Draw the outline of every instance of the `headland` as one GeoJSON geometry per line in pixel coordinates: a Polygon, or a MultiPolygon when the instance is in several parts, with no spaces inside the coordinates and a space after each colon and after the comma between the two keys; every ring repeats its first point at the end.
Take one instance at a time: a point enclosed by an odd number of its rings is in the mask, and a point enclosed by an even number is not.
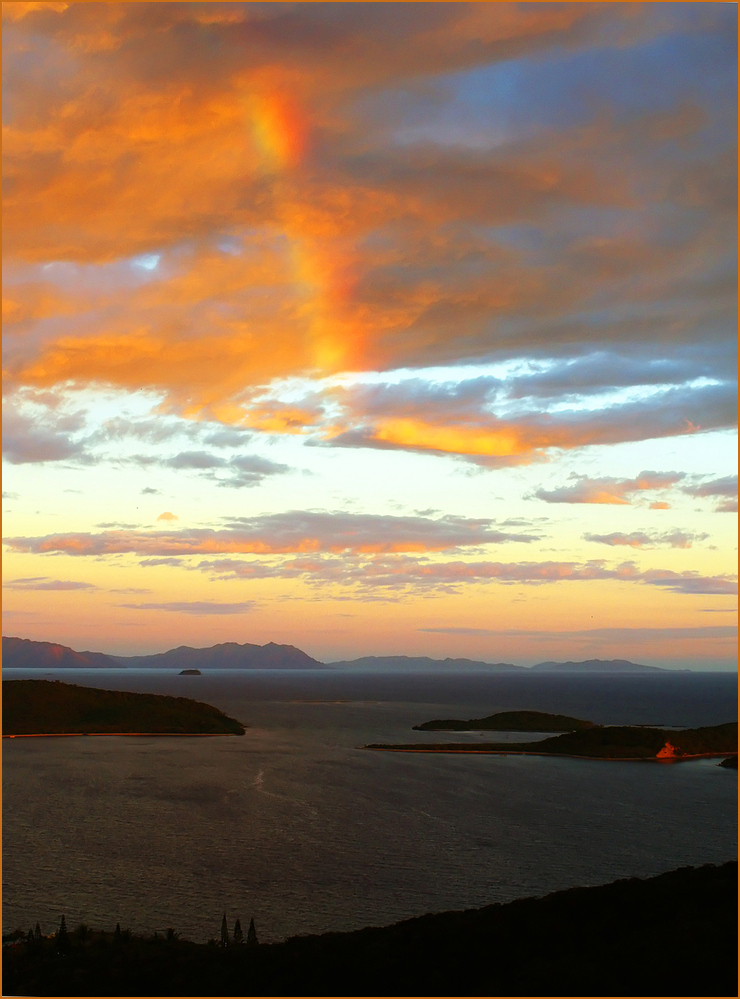
{"type": "Polygon", "coordinates": [[[246,729],[240,722],[227,716],[213,706],[187,698],[93,688],[46,680],[7,680],[2,683],[3,738],[87,735],[171,735],[190,736],[243,735],[246,729]]]}
{"type": "Polygon", "coordinates": [[[702,757],[737,755],[737,721],[720,725],[694,729],[670,730],[640,726],[607,726],[593,725],[585,729],[568,732],[539,741],[515,743],[452,743],[370,744],[363,748],[396,752],[447,753],[482,753],[502,755],[526,755],[559,756],[592,759],[634,761],[643,760],[676,761],[702,757]]]}

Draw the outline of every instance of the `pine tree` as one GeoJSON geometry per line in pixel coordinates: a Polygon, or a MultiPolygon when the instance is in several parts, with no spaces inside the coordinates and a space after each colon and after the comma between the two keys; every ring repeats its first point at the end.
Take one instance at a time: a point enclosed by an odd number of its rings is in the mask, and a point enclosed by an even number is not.
{"type": "Polygon", "coordinates": [[[117,923],[115,928],[114,937],[114,942],[120,942],[122,937],[121,929],[120,927],[120,923],[117,923]]]}
{"type": "Polygon", "coordinates": [[[40,928],[40,924],[37,922],[35,927],[34,936],[36,943],[40,943],[42,939],[41,929],[40,928]]]}
{"type": "Polygon", "coordinates": [[[66,949],[69,945],[69,939],[66,924],[65,916],[62,914],[59,929],[57,933],[57,943],[60,949],[66,949]]]}
{"type": "Polygon", "coordinates": [[[233,934],[233,940],[234,944],[238,945],[242,944],[244,939],[240,921],[237,917],[234,927],[233,934]]]}
{"type": "Polygon", "coordinates": [[[254,946],[258,945],[258,940],[255,927],[254,920],[255,919],[251,918],[247,936],[247,946],[254,946]]]}
{"type": "Polygon", "coordinates": [[[222,947],[228,947],[229,942],[227,921],[225,913],[224,913],[221,926],[220,942],[222,947]]]}

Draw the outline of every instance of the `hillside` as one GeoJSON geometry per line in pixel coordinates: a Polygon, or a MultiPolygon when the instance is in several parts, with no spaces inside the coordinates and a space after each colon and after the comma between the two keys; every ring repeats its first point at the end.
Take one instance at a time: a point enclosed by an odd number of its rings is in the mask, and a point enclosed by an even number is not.
{"type": "Polygon", "coordinates": [[[611,673],[640,672],[666,672],[664,668],[633,663],[626,660],[608,660],[593,659],[582,661],[568,661],[562,662],[550,661],[539,663],[531,667],[532,671],[541,672],[581,672],[602,673],[607,672],[611,673]]]}
{"type": "Polygon", "coordinates": [[[492,663],[461,658],[447,658],[443,660],[424,657],[394,656],[366,656],[355,660],[330,662],[326,665],[332,668],[353,668],[370,670],[374,669],[381,670],[387,669],[398,670],[430,670],[447,669],[451,670],[478,669],[491,669],[505,671],[524,671],[525,667],[509,663],[492,663]]]}
{"type": "Polygon", "coordinates": [[[3,736],[74,734],[182,734],[243,735],[245,730],[241,723],[225,715],[213,706],[182,697],[105,690],[46,680],[4,680],[2,684],[2,714],[3,736]]]}
{"type": "Polygon", "coordinates": [[[325,668],[323,664],[309,656],[301,650],[289,645],[280,645],[271,642],[263,646],[251,644],[225,643],[202,649],[182,646],[160,654],[129,657],[114,657],[117,663],[123,666],[142,668],[253,669],[310,669],[325,668]]]}
{"type": "Polygon", "coordinates": [[[58,668],[130,668],[215,669],[321,669],[324,665],[293,646],[270,643],[263,646],[249,644],[225,643],[202,649],[183,646],[158,654],[128,657],[115,656],[94,652],[78,652],[61,645],[2,636],[3,668],[35,668],[47,670],[58,668]]]}
{"type": "Polygon", "coordinates": [[[518,743],[483,743],[371,744],[364,748],[391,751],[453,753],[458,752],[504,754],[517,753],[611,759],[674,759],[702,755],[722,755],[737,753],[737,721],[722,725],[677,731],[637,726],[592,726],[582,730],[569,732],[539,741],[518,743]]]}
{"type": "Polygon", "coordinates": [[[42,669],[65,668],[116,668],[120,665],[115,658],[99,652],[78,652],[62,645],[57,644],[3,636],[2,641],[3,668],[38,668],[42,669]]]}
{"type": "MultiPolygon", "coordinates": [[[[177,934],[145,938],[99,931],[71,932],[64,947],[55,939],[15,943],[4,948],[3,994],[32,996],[245,996],[729,996],[737,994],[737,862],[718,866],[688,867],[642,880],[634,878],[596,887],[577,888],[476,909],[424,915],[391,925],[348,932],[299,936],[271,945],[217,947],[177,939],[177,934]]],[[[213,913],[214,937],[218,935],[221,911],[213,913]]]]}

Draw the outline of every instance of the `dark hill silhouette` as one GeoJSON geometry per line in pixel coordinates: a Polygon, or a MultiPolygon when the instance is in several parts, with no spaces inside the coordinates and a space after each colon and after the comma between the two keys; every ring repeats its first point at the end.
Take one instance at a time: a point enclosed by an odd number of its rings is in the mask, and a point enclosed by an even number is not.
{"type": "Polygon", "coordinates": [[[2,645],[3,668],[118,668],[120,664],[115,658],[99,652],[78,652],[62,645],[3,636],[2,645]]]}
{"type": "Polygon", "coordinates": [[[112,691],[47,680],[4,680],[2,686],[2,724],[4,737],[31,735],[111,734],[244,735],[245,729],[241,723],[225,715],[213,706],[182,697],[121,691],[112,691]]]}
{"type": "Polygon", "coordinates": [[[638,664],[625,660],[610,660],[590,659],[592,660],[557,662],[549,661],[536,664],[531,669],[535,671],[599,672],[622,672],[667,671],[660,667],[638,664]]]}
{"type": "Polygon", "coordinates": [[[302,651],[290,645],[280,645],[271,642],[263,646],[251,644],[224,643],[203,649],[182,646],[160,654],[130,657],[114,657],[119,665],[142,668],[152,667],[156,668],[285,669],[324,668],[324,664],[312,658],[302,651]]]}
{"type": "Polygon", "coordinates": [[[366,656],[355,660],[330,662],[326,665],[335,668],[386,669],[416,669],[423,670],[446,669],[456,670],[481,668],[503,670],[524,670],[524,667],[509,663],[492,663],[472,660],[464,658],[447,658],[443,660],[426,657],[392,656],[366,656]]]}
{"type": "Polygon", "coordinates": [[[597,887],[578,888],[481,908],[419,916],[390,926],[295,937],[282,943],[220,947],[180,940],[174,931],[158,938],[86,931],[84,941],[79,930],[52,939],[28,940],[22,929],[4,938],[3,995],[48,996],[396,996],[736,996],[737,984],[737,862],[717,867],[684,868],[644,880],[628,879],[597,887]]]}
{"type": "Polygon", "coordinates": [[[203,649],[184,646],[159,654],[128,657],[114,656],[96,652],[77,652],[66,646],[2,636],[3,664],[4,668],[36,668],[48,670],[58,668],[115,668],[128,667],[143,668],[210,669],[291,669],[324,668],[324,665],[293,646],[270,643],[263,646],[248,644],[226,643],[203,649]]]}
{"type": "MultiPolygon", "coordinates": [[[[525,667],[510,663],[493,663],[460,658],[435,659],[428,657],[394,656],[367,656],[356,659],[322,663],[294,646],[270,642],[263,646],[254,644],[222,643],[206,648],[180,647],[158,654],[134,656],[118,656],[95,652],[79,652],[59,644],[2,636],[3,664],[5,668],[117,668],[121,667],[191,669],[315,669],[319,668],[381,670],[463,670],[530,671],[525,667]]],[[[531,667],[531,671],[539,672],[558,671],[592,673],[614,672],[619,673],[668,671],[662,668],[633,663],[625,660],[604,660],[595,659],[579,662],[543,662],[531,667]]]]}

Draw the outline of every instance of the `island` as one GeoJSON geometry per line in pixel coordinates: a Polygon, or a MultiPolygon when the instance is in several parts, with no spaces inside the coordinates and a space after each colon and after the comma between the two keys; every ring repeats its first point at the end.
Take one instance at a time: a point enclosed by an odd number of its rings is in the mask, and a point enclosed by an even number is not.
{"type": "Polygon", "coordinates": [[[503,743],[370,744],[363,748],[396,752],[517,754],[526,755],[548,755],[609,760],[650,760],[673,761],[702,757],[737,755],[737,721],[720,725],[676,731],[642,726],[605,726],[595,725],[579,731],[574,731],[533,742],[503,743]]]}
{"type": "Polygon", "coordinates": [[[74,735],[244,735],[246,729],[240,722],[227,716],[215,707],[188,698],[92,688],[50,680],[7,680],[2,682],[2,710],[3,738],[74,735]]]}
{"type": "Polygon", "coordinates": [[[413,727],[414,730],[425,731],[443,730],[454,731],[479,731],[483,730],[529,732],[567,732],[592,728],[594,723],[564,715],[527,710],[499,712],[486,717],[466,720],[452,719],[437,719],[413,727]]]}
{"type": "Polygon", "coordinates": [[[180,671],[179,675],[202,675],[201,670],[197,669],[184,669],[180,671]]]}

